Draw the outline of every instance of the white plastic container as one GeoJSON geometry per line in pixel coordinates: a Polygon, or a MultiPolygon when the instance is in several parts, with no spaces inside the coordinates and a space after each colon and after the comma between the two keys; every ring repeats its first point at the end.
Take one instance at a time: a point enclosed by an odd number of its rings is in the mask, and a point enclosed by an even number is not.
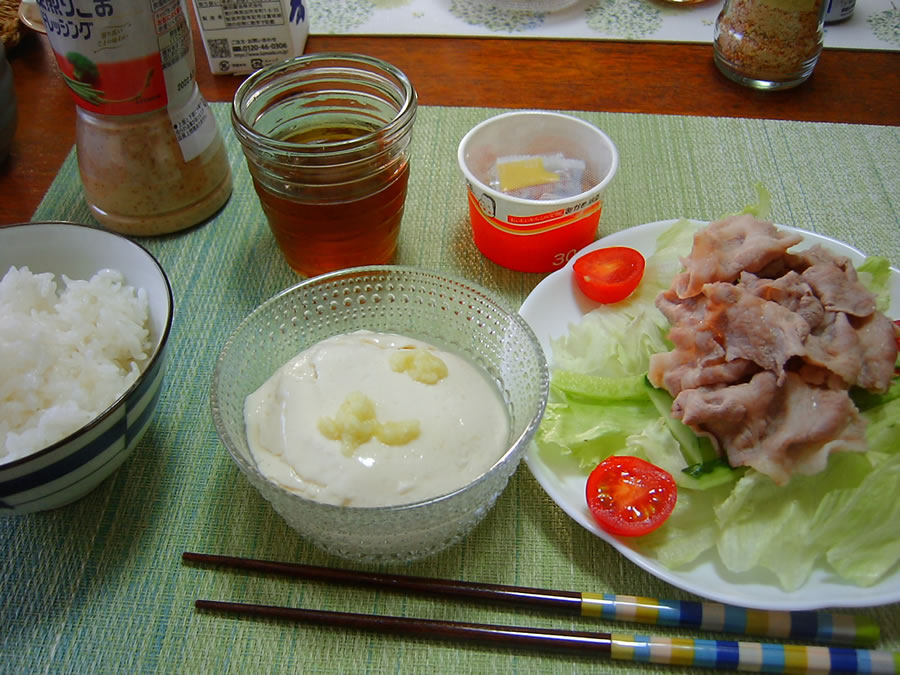
{"type": "Polygon", "coordinates": [[[533,110],[504,113],[483,121],[468,132],[459,143],[458,162],[467,185],[467,198],[474,243],[484,255],[499,265],[522,272],[546,273],[561,268],[578,251],[596,238],[605,192],[616,173],[619,161],[618,151],[613,141],[599,128],[579,118],[550,111],[533,110]],[[554,182],[543,185],[526,180],[527,186],[517,190],[507,190],[496,173],[506,161],[521,166],[520,157],[527,163],[538,157],[543,170],[557,171],[554,182]]]}
{"type": "Polygon", "coordinates": [[[856,0],[828,0],[827,2],[824,20],[826,24],[841,22],[849,18],[853,13],[855,8],[856,0]]]}
{"type": "Polygon", "coordinates": [[[250,73],[272,64],[303,54],[309,31],[308,0],[261,0],[251,3],[229,2],[225,0],[193,0],[198,24],[212,74],[243,74],[250,73]]]}

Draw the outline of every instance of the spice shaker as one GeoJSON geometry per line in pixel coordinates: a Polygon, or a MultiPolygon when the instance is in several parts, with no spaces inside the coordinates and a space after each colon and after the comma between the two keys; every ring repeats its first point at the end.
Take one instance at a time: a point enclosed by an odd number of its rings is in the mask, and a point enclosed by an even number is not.
{"type": "Polygon", "coordinates": [[[826,24],[841,22],[851,17],[855,8],[856,0],[827,0],[824,20],[826,24]]]}
{"type": "Polygon", "coordinates": [[[40,2],[41,14],[62,76],[76,102],[76,152],[85,198],[94,217],[103,227],[125,234],[142,236],[167,234],[195,225],[214,214],[228,199],[232,190],[231,172],[224,143],[211,110],[196,85],[193,45],[185,0],[68,0],[64,3],[40,2]]]}
{"type": "Polygon", "coordinates": [[[715,65],[726,77],[744,85],[758,89],[771,90],[783,89],[799,85],[811,75],[823,47],[824,29],[824,14],[828,0],[726,0],[715,24],[713,45],[715,65]]]}

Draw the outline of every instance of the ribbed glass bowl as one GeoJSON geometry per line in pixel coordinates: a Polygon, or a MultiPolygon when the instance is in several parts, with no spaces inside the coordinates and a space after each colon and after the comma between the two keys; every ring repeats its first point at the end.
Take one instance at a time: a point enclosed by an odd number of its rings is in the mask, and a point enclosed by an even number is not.
{"type": "Polygon", "coordinates": [[[517,314],[508,312],[485,290],[472,283],[420,269],[397,266],[370,266],[339,271],[305,280],[269,299],[244,319],[224,345],[216,364],[211,391],[212,416],[219,436],[243,474],[293,529],[325,551],[352,560],[385,563],[409,561],[435,553],[461,540],[488,513],[516,469],[543,416],[549,385],[549,371],[543,352],[531,329],[517,314]],[[498,389],[506,405],[510,424],[508,449],[488,471],[458,491],[403,506],[353,507],[326,504],[307,499],[268,480],[258,471],[248,445],[243,414],[245,399],[285,363],[303,350],[326,338],[363,329],[407,335],[459,354],[481,368],[498,389]]]}

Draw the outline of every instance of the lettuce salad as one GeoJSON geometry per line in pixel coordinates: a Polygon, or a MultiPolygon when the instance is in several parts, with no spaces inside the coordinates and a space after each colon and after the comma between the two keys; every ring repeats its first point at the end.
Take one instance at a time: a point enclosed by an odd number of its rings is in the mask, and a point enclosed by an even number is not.
{"type": "MultiPolygon", "coordinates": [[[[777,486],[769,477],[750,469],[731,469],[722,462],[707,462],[710,450],[685,425],[662,414],[659,399],[655,405],[650,392],[672,404],[667,392],[654,390],[645,379],[651,354],[672,349],[666,337],[670,325],[653,303],[658,293],[667,289],[681,267],[680,258],[689,254],[698,223],[682,219],[659,236],[655,253],[647,259],[645,276],[637,290],[623,302],[597,307],[552,344],[554,370],[551,382],[551,397],[536,438],[540,452],[573,456],[586,474],[603,459],[614,454],[636,455],[668,470],[679,485],[677,508],[663,526],[650,534],[630,541],[635,549],[672,569],[685,566],[713,548],[728,569],[739,574],[760,566],[771,571],[787,592],[802,586],[820,560],[843,579],[860,586],[871,586],[897,567],[900,552],[897,524],[900,520],[900,377],[895,377],[890,392],[880,395],[851,391],[858,408],[867,419],[868,452],[833,452],[826,471],[812,476],[795,475],[787,486],[777,486]]],[[[889,306],[890,265],[886,259],[873,256],[858,268],[861,281],[877,296],[879,309],[884,312],[889,306]]]]}

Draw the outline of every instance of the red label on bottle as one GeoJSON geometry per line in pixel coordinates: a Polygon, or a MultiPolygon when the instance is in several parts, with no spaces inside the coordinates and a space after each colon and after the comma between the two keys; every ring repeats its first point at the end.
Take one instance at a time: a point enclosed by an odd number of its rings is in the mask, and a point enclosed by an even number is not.
{"type": "Polygon", "coordinates": [[[126,115],[185,105],[191,95],[194,83],[194,67],[190,29],[183,0],[37,0],[47,32],[64,80],[69,87],[77,105],[94,112],[111,115],[126,115]]]}

